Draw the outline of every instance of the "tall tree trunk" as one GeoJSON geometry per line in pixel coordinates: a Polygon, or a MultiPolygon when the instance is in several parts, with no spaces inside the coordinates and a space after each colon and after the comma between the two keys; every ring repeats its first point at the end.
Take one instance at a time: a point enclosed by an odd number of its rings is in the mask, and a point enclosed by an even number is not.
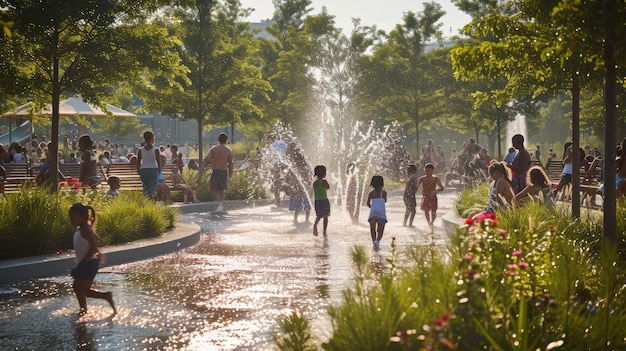
{"type": "Polygon", "coordinates": [[[58,186],[59,161],[58,150],[59,118],[59,106],[61,90],[59,76],[59,58],[57,54],[58,50],[59,33],[58,28],[55,28],[51,43],[53,52],[55,52],[53,59],[52,95],[52,105],[51,142],[49,143],[48,150],[49,154],[48,156],[51,167],[50,170],[50,179],[53,192],[58,192],[58,186]]]}
{"type": "Polygon", "coordinates": [[[573,126],[572,135],[573,149],[572,172],[572,217],[576,218],[580,218],[580,106],[580,86],[578,74],[574,71],[572,79],[572,86],[571,90],[572,96],[572,128],[573,126]]]}
{"type": "Polygon", "coordinates": [[[416,151],[416,160],[417,160],[421,159],[422,153],[421,154],[421,149],[419,143],[419,123],[416,118],[415,120],[414,118],[415,131],[416,151]]]}
{"type": "MultiPolygon", "coordinates": [[[[604,218],[603,235],[613,243],[617,241],[616,228],[616,202],[615,173],[616,169],[615,162],[617,137],[616,136],[617,125],[616,110],[616,74],[617,56],[616,37],[614,29],[609,20],[605,17],[606,29],[606,34],[604,54],[605,76],[604,95],[605,123],[604,156],[604,199],[603,204],[604,212],[604,218]]],[[[605,16],[612,16],[615,12],[611,9],[605,8],[605,16]]]]}
{"type": "Polygon", "coordinates": [[[496,106],[496,115],[497,135],[497,141],[498,157],[498,161],[502,160],[503,159],[502,154],[502,147],[501,143],[502,139],[501,128],[501,120],[499,112],[499,107],[496,106]]]}

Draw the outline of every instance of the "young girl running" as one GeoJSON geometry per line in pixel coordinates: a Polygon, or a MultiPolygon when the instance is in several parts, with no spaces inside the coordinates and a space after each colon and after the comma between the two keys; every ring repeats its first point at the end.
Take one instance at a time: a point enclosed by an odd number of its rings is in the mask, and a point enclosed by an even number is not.
{"type": "Polygon", "coordinates": [[[382,176],[373,176],[371,180],[370,186],[374,188],[368,195],[367,204],[370,209],[368,220],[370,224],[370,231],[375,251],[380,248],[380,241],[383,236],[385,225],[387,223],[386,212],[386,208],[387,192],[382,189],[384,185],[384,181],[382,176]]]}
{"type": "Polygon", "coordinates": [[[71,275],[74,279],[73,288],[79,303],[81,315],[87,312],[86,297],[103,299],[107,301],[113,309],[113,314],[117,313],[112,296],[112,292],[100,292],[92,289],[93,280],[98,271],[100,263],[104,262],[104,254],[99,251],[97,244],[98,236],[92,226],[94,226],[96,221],[96,214],[93,207],[79,203],[75,203],[69,210],[70,223],[76,227],[73,240],[77,266],[71,270],[71,275]]]}
{"type": "Polygon", "coordinates": [[[327,196],[327,191],[329,188],[329,183],[325,180],[326,174],[326,167],[322,165],[317,165],[314,170],[314,174],[317,179],[313,183],[316,217],[313,227],[313,235],[318,236],[318,231],[317,226],[320,220],[323,218],[323,236],[327,235],[328,218],[330,215],[330,203],[327,196]]]}

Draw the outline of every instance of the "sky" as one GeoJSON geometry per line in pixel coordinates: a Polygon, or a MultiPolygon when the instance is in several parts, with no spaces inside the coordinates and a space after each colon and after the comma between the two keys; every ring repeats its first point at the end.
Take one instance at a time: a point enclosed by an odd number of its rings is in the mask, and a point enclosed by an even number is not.
{"type": "MultiPolygon", "coordinates": [[[[362,26],[370,26],[375,25],[379,28],[388,32],[398,24],[402,22],[403,13],[410,11],[417,13],[423,10],[423,1],[417,0],[312,0],[313,14],[321,12],[322,7],[326,7],[329,14],[335,16],[336,26],[343,29],[345,33],[349,33],[352,28],[352,18],[360,18],[362,26]]],[[[439,22],[443,24],[441,28],[444,36],[457,35],[459,29],[470,22],[470,17],[456,8],[449,0],[434,0],[441,5],[446,14],[439,22]]],[[[244,7],[255,9],[247,20],[251,22],[258,22],[272,17],[274,10],[272,0],[240,0],[244,7]]]]}

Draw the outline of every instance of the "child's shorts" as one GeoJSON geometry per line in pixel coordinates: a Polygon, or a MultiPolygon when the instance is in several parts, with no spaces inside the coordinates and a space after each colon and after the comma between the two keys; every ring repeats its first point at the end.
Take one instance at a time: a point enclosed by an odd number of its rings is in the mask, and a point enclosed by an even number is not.
{"type": "Polygon", "coordinates": [[[330,216],[330,203],[328,199],[316,199],[315,201],[315,205],[316,217],[321,218],[325,218],[330,216]]]}
{"type": "Polygon", "coordinates": [[[436,211],[438,207],[438,199],[435,195],[434,197],[423,197],[420,209],[424,211],[429,211],[436,212],[436,211]]]}
{"type": "Polygon", "coordinates": [[[93,280],[98,272],[99,266],[99,258],[95,258],[85,261],[79,262],[77,266],[71,270],[71,276],[77,279],[88,280],[93,280]]]}
{"type": "Polygon", "coordinates": [[[383,226],[388,222],[386,218],[376,217],[370,217],[368,220],[368,222],[372,223],[376,223],[380,226],[383,226]]]}

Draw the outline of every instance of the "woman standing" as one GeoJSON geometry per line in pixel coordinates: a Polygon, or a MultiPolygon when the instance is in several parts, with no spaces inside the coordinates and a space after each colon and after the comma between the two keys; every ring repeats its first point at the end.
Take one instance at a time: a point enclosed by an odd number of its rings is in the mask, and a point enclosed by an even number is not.
{"type": "Polygon", "coordinates": [[[152,131],[145,131],[143,135],[144,139],[144,146],[138,150],[137,159],[137,168],[142,184],[144,195],[154,196],[157,186],[158,176],[162,168],[160,153],[158,148],[154,146],[155,138],[152,131]]]}

